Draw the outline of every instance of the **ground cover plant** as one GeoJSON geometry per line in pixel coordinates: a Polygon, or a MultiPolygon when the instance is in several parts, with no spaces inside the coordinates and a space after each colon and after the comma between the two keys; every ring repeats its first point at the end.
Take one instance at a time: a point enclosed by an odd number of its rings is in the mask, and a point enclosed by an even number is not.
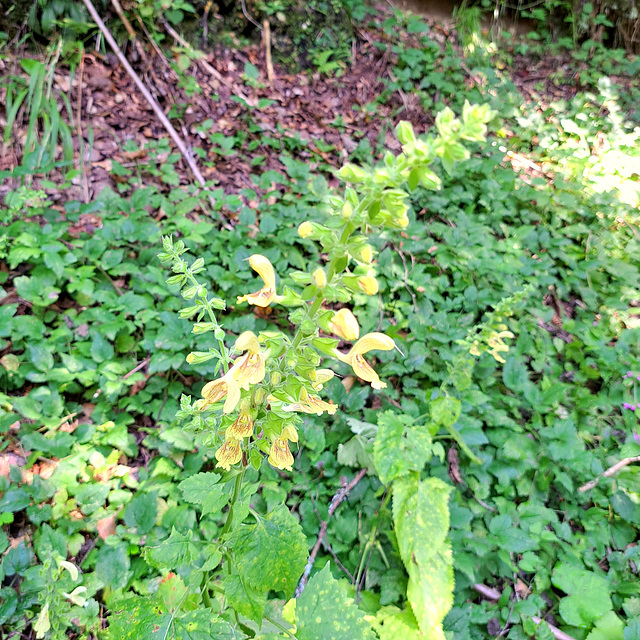
{"type": "MultiPolygon", "coordinates": [[[[565,68],[554,68],[533,39],[493,49],[480,32],[454,31],[390,11],[356,23],[363,71],[309,81],[302,74],[269,86],[260,48],[221,53],[230,78],[210,96],[207,76],[177,50],[175,69],[195,72],[174,97],[170,118],[189,132],[215,201],[190,184],[179,156],[148,114],[131,126],[141,107],[125,98],[117,110],[107,96],[133,94],[123,74],[85,58],[115,89],[95,84],[92,144],[97,154],[85,172],[46,140],[39,164],[17,158],[4,165],[0,241],[0,341],[2,577],[0,624],[7,637],[170,638],[497,638],[552,637],[634,639],[640,630],[638,572],[638,401],[638,135],[632,60],[604,51],[589,65],[572,49],[565,68]],[[368,100],[320,123],[307,113],[314,89],[334,109],[333,87],[368,100]],[[89,198],[82,182],[107,186],[89,198]],[[129,141],[118,139],[118,124],[126,123],[129,141]]],[[[16,108],[8,139],[38,120],[25,104],[16,108]]],[[[6,91],[29,86],[17,65],[3,84],[6,91]]],[[[55,83],[47,95],[69,112],[55,83]]],[[[150,76],[166,88],[157,69],[150,76]]]]}

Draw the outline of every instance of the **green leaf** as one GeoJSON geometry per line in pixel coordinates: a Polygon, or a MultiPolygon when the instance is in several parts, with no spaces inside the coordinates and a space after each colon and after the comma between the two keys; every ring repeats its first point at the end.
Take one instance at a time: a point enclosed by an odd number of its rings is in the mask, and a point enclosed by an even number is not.
{"type": "Polygon", "coordinates": [[[112,360],[114,353],[114,347],[97,332],[94,335],[91,347],[91,355],[94,360],[99,363],[112,360]]]}
{"type": "Polygon", "coordinates": [[[24,509],[32,503],[32,495],[23,487],[13,487],[4,493],[4,494],[0,500],[0,512],[16,512],[24,509]]]}
{"type": "Polygon", "coordinates": [[[449,523],[448,499],[452,488],[437,478],[430,478],[420,482],[418,472],[395,481],[393,487],[393,516],[400,555],[409,575],[407,596],[421,630],[429,639],[444,640],[442,622],[453,603],[453,589],[454,585],[451,546],[447,538],[449,523]]]}
{"type": "Polygon", "coordinates": [[[127,507],[124,517],[125,524],[129,527],[136,528],[139,534],[146,534],[154,527],[157,516],[157,496],[154,491],[150,493],[143,493],[135,495],[127,507]]]}
{"type": "Polygon", "coordinates": [[[199,473],[181,482],[178,487],[185,500],[190,503],[200,505],[203,516],[209,514],[219,514],[228,502],[229,497],[224,488],[224,484],[218,483],[221,475],[211,472],[207,473],[199,473]]]}
{"type": "Polygon", "coordinates": [[[239,613],[254,621],[259,624],[261,623],[266,602],[266,592],[261,592],[251,587],[243,576],[236,574],[228,574],[223,577],[222,584],[225,594],[233,608],[239,613]]]}
{"type": "Polygon", "coordinates": [[[369,624],[365,619],[365,614],[359,610],[342,585],[332,577],[328,563],[324,568],[312,577],[296,603],[296,639],[301,640],[371,640],[375,637],[369,624]]]}
{"type": "Polygon", "coordinates": [[[374,458],[375,466],[381,481],[387,485],[394,479],[405,475],[411,471],[420,471],[431,456],[431,437],[426,427],[414,427],[410,426],[413,420],[410,416],[397,415],[392,411],[386,411],[378,417],[378,429],[374,444],[374,458]]]}
{"type": "Polygon", "coordinates": [[[458,399],[447,396],[439,397],[432,401],[430,405],[431,417],[437,423],[444,426],[452,426],[457,420],[461,412],[461,404],[458,399]]]}
{"type": "Polygon", "coordinates": [[[608,611],[595,623],[595,627],[588,635],[586,640],[626,640],[624,637],[624,624],[613,611],[608,611]]]}
{"type": "Polygon", "coordinates": [[[375,620],[373,624],[380,640],[424,640],[424,636],[421,632],[411,609],[400,610],[396,607],[382,607],[376,614],[375,620]]]}
{"type": "Polygon", "coordinates": [[[161,542],[158,546],[145,548],[144,554],[147,561],[151,566],[158,568],[165,568],[174,570],[182,565],[188,565],[193,563],[198,554],[198,546],[193,540],[193,532],[191,531],[183,535],[173,528],[169,537],[161,542]]]}
{"type": "Polygon", "coordinates": [[[254,525],[244,525],[234,532],[230,540],[230,545],[235,563],[244,580],[252,587],[261,592],[274,591],[284,591],[287,596],[292,593],[305,566],[308,555],[306,538],[298,522],[285,505],[280,505],[254,525]]]}
{"type": "Polygon", "coordinates": [[[606,579],[582,568],[565,563],[560,563],[554,570],[552,577],[553,585],[569,595],[560,601],[560,614],[567,624],[579,627],[587,627],[613,608],[609,593],[609,585],[606,579]]]}
{"type": "Polygon", "coordinates": [[[115,546],[103,546],[99,551],[95,570],[96,574],[103,583],[113,589],[124,588],[129,580],[129,571],[130,563],[126,544],[122,543],[115,546]]]}

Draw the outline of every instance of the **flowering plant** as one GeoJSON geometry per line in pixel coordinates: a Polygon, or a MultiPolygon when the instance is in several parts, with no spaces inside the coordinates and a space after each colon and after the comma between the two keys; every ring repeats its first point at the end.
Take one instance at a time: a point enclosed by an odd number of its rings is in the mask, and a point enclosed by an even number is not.
{"type": "MultiPolygon", "coordinates": [[[[266,463],[282,471],[291,471],[295,461],[290,447],[299,443],[299,428],[306,414],[334,414],[340,407],[321,397],[323,386],[335,375],[330,362],[347,363],[354,375],[377,391],[387,386],[376,371],[369,354],[396,349],[395,340],[378,331],[362,335],[351,303],[380,293],[370,236],[404,230],[409,224],[409,193],[419,187],[436,190],[441,182],[431,165],[438,158],[446,170],[470,156],[463,141],[483,141],[492,114],[488,108],[466,104],[459,120],[448,107],[436,116],[436,135],[418,139],[409,123],[401,122],[395,130],[403,151],[385,154],[383,165],[369,169],[347,163],[336,175],[346,184],[344,191],[329,198],[330,217],[323,221],[308,220],[299,225],[298,236],[319,243],[325,262],[280,281],[271,262],[258,252],[249,258],[249,265],[263,283],[257,291],[238,297],[236,303],[265,308],[275,305],[289,309],[289,322],[296,328],[292,334],[274,330],[242,333],[228,346],[228,338],[214,312],[226,309],[226,301],[210,296],[207,286],[196,277],[206,269],[202,258],[188,264],[185,243],[165,236],[160,260],[170,264],[174,274],[167,282],[181,286],[182,297],[191,303],[179,316],[194,319],[193,334],[212,333],[217,346],[191,353],[186,360],[194,365],[215,359],[217,376],[203,386],[200,399],[182,398],[180,414],[201,437],[199,442],[212,452],[218,472],[200,474],[218,514],[229,504],[226,519],[210,558],[199,566],[199,592],[205,604],[211,604],[210,590],[219,590],[222,599],[216,608],[234,611],[236,625],[245,617],[262,626],[267,592],[276,591],[290,597],[307,560],[307,544],[300,527],[284,504],[262,517],[250,508],[249,501],[257,486],[244,483],[245,473],[266,463]],[[221,560],[228,559],[219,582],[215,582],[221,560]],[[258,524],[243,524],[250,512],[258,524]]],[[[419,573],[434,561],[425,557],[415,574],[416,554],[409,553],[410,522],[395,522],[414,593],[410,598],[416,630],[434,637],[443,637],[440,623],[450,605],[451,567],[443,548],[442,586],[431,592],[419,573]]],[[[422,492],[429,491],[444,534],[439,545],[445,545],[448,515],[444,485],[439,480],[426,484],[419,479],[420,465],[411,462],[393,473],[382,459],[385,449],[380,447],[375,463],[382,483],[388,485],[398,477],[405,483],[394,489],[396,499],[410,503],[422,492]]],[[[350,638],[371,637],[371,627],[353,606],[354,631],[350,638]]],[[[293,627],[283,631],[291,637],[308,623],[301,608],[287,618],[293,627]]],[[[504,330],[488,338],[489,349],[498,357],[508,334],[504,330]]],[[[477,341],[470,350],[479,353],[477,341]]]]}

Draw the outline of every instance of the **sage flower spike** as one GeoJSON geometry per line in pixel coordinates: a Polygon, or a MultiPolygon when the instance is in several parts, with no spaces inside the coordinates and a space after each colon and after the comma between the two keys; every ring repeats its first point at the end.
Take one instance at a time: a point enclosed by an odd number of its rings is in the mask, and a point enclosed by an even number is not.
{"type": "Polygon", "coordinates": [[[249,263],[253,270],[256,271],[265,284],[258,292],[237,297],[237,302],[240,303],[246,300],[251,304],[261,307],[268,307],[272,301],[279,301],[282,297],[276,295],[276,283],[275,272],[271,263],[265,256],[259,254],[255,254],[249,257],[249,263]]]}
{"type": "Polygon", "coordinates": [[[382,382],[378,375],[368,362],[364,359],[363,354],[373,350],[390,350],[396,347],[394,340],[382,333],[374,332],[365,335],[358,341],[347,354],[343,354],[336,350],[334,352],[337,358],[351,366],[355,374],[360,378],[370,383],[374,389],[379,389],[386,388],[386,383],[382,382]]]}
{"type": "Polygon", "coordinates": [[[358,339],[360,330],[358,322],[353,313],[347,308],[343,308],[334,314],[330,322],[330,327],[334,334],[350,342],[358,339]]]}
{"type": "Polygon", "coordinates": [[[247,352],[235,361],[231,371],[234,378],[242,388],[247,389],[250,384],[257,384],[263,380],[265,376],[265,364],[266,358],[265,354],[261,351],[259,341],[255,334],[250,331],[246,331],[237,338],[235,345],[236,349],[247,352]]]}
{"type": "Polygon", "coordinates": [[[209,382],[203,387],[202,392],[203,399],[198,401],[198,410],[203,410],[209,405],[217,402],[226,396],[225,402],[223,408],[223,412],[227,414],[231,413],[236,407],[240,401],[241,393],[240,386],[233,376],[233,368],[229,372],[219,379],[209,382]]]}

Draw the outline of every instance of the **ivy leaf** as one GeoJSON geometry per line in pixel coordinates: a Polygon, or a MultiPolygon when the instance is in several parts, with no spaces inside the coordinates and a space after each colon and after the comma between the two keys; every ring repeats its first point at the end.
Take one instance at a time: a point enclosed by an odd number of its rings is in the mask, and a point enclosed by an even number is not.
{"type": "Polygon", "coordinates": [[[413,428],[408,425],[413,421],[411,417],[403,415],[397,415],[392,411],[387,411],[378,417],[378,429],[374,444],[374,458],[375,466],[381,481],[387,485],[394,479],[405,475],[412,471],[420,471],[431,455],[431,438],[429,432],[424,428],[413,428]]]}
{"type": "Polygon", "coordinates": [[[192,476],[181,482],[178,486],[185,500],[190,503],[200,505],[203,516],[211,513],[216,514],[220,513],[223,507],[227,504],[229,497],[224,489],[224,485],[218,483],[221,475],[210,472],[208,473],[199,473],[192,476]]]}
{"type": "Polygon", "coordinates": [[[253,588],[264,593],[270,590],[283,591],[288,595],[292,593],[305,566],[308,555],[306,538],[299,523],[284,505],[280,505],[255,525],[241,527],[231,536],[230,543],[235,563],[244,580],[253,588]]]}
{"type": "Polygon", "coordinates": [[[353,640],[371,640],[375,637],[369,624],[365,619],[365,614],[359,610],[340,583],[333,578],[328,563],[324,568],[312,577],[302,594],[296,601],[296,637],[300,640],[333,640],[337,638],[353,640]]]}
{"type": "Polygon", "coordinates": [[[436,477],[421,481],[417,472],[407,477],[396,480],[393,487],[393,516],[400,555],[409,575],[407,596],[420,628],[428,639],[444,640],[442,622],[453,603],[453,590],[454,584],[451,547],[447,537],[449,525],[448,498],[452,488],[436,477]]]}

